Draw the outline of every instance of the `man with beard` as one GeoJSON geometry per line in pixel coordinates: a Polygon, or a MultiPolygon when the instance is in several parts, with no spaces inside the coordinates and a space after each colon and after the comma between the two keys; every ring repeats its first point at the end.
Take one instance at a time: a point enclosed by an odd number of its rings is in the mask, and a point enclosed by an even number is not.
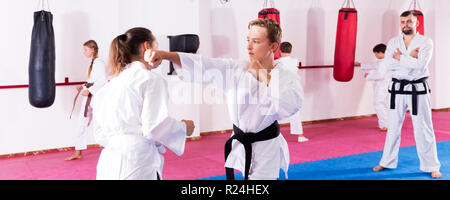
{"type": "Polygon", "coordinates": [[[414,135],[416,143],[418,156],[420,161],[420,170],[431,173],[432,178],[439,178],[443,175],[439,172],[440,164],[437,155],[435,134],[434,133],[431,114],[430,91],[429,86],[426,80],[430,75],[428,65],[431,59],[433,50],[433,40],[417,33],[416,28],[418,26],[417,15],[412,11],[406,11],[400,15],[400,26],[403,34],[390,40],[388,44],[385,56],[385,63],[388,70],[392,72],[392,81],[389,86],[390,98],[390,104],[388,128],[383,154],[379,165],[373,168],[374,171],[380,171],[386,168],[397,168],[398,157],[401,135],[401,130],[407,109],[411,110],[410,111],[414,129],[414,135]]]}

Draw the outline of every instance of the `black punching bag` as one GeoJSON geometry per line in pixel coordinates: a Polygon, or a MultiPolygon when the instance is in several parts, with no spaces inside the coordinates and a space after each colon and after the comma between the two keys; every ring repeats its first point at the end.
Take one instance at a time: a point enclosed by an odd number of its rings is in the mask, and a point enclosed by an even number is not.
{"type": "Polygon", "coordinates": [[[34,13],[34,24],[32,32],[29,66],[29,101],[32,106],[39,108],[43,108],[51,106],[53,104],[55,97],[55,43],[53,26],[52,25],[53,17],[51,13],[43,10],[34,13]]]}
{"type": "MultiPolygon", "coordinates": [[[[171,52],[177,52],[192,53],[196,53],[199,47],[200,42],[199,40],[199,36],[194,34],[182,34],[184,35],[168,36],[169,40],[169,48],[171,52]]],[[[172,62],[171,64],[170,62],[170,70],[168,74],[169,75],[171,75],[175,73],[172,62]]]]}

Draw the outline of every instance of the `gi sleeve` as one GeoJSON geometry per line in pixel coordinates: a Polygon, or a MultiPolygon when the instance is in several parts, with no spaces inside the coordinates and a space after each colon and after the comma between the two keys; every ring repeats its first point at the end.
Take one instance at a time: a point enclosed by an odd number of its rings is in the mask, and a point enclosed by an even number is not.
{"type": "Polygon", "coordinates": [[[400,69],[399,61],[393,58],[394,54],[396,51],[398,47],[396,46],[395,39],[397,38],[392,38],[388,43],[385,53],[384,63],[386,67],[387,70],[391,71],[395,71],[399,69],[400,69]]]}
{"type": "MultiPolygon", "coordinates": [[[[102,129],[100,121],[102,121],[100,117],[97,115],[99,115],[98,112],[99,109],[94,109],[92,120],[93,132],[94,138],[97,144],[99,144],[101,146],[106,147],[108,143],[110,135],[109,135],[107,131],[105,131],[102,129]]],[[[93,107],[98,108],[104,104],[104,101],[101,95],[97,97],[92,99],[91,105],[93,105],[93,107]]]]}
{"type": "Polygon", "coordinates": [[[145,88],[143,98],[143,104],[141,116],[142,124],[142,130],[146,138],[152,139],[166,146],[176,154],[181,156],[184,152],[186,137],[186,127],[184,123],[175,119],[170,117],[168,113],[168,90],[167,84],[163,78],[156,78],[156,74],[155,77],[151,78],[145,88]]]}
{"type": "Polygon", "coordinates": [[[419,51],[418,58],[414,58],[409,55],[404,55],[403,53],[400,57],[400,59],[399,66],[407,68],[417,70],[421,70],[428,66],[429,62],[431,61],[433,50],[433,43],[431,39],[426,39],[428,40],[425,40],[424,44],[420,46],[419,51]]]}
{"type": "Polygon", "coordinates": [[[92,81],[95,84],[89,88],[88,87],[89,92],[93,95],[95,95],[99,89],[105,85],[107,81],[106,68],[106,66],[104,62],[95,62],[91,73],[92,81]]]}
{"type": "Polygon", "coordinates": [[[270,115],[274,115],[276,120],[279,120],[290,117],[301,109],[304,98],[304,93],[302,88],[300,79],[297,74],[283,73],[283,77],[275,78],[273,76],[281,76],[276,74],[271,74],[272,76],[269,86],[256,80],[258,83],[258,95],[259,101],[260,111],[270,115]]]}
{"type": "Polygon", "coordinates": [[[177,73],[181,80],[193,83],[197,83],[205,85],[208,85],[226,92],[232,87],[233,81],[229,80],[234,76],[234,72],[238,65],[239,64],[231,59],[217,58],[207,58],[197,54],[178,53],[181,61],[181,67],[175,64],[174,67],[177,73]]]}
{"type": "Polygon", "coordinates": [[[100,126],[99,125],[96,121],[96,120],[94,117],[93,124],[93,132],[94,138],[97,144],[98,143],[100,146],[105,147],[106,147],[108,142],[108,135],[104,133],[100,126]]]}
{"type": "Polygon", "coordinates": [[[366,70],[375,70],[377,67],[377,63],[375,62],[373,63],[361,63],[361,69],[366,70]]]}
{"type": "Polygon", "coordinates": [[[384,61],[379,61],[381,62],[377,62],[375,66],[375,70],[371,71],[367,77],[366,78],[367,80],[372,81],[379,81],[384,79],[386,75],[387,71],[385,65],[384,66],[384,61]]]}

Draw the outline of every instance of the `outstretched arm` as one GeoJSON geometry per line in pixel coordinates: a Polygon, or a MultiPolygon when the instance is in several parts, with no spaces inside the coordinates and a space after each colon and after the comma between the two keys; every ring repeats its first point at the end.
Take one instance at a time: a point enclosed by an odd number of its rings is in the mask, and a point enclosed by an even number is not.
{"type": "Polygon", "coordinates": [[[167,85],[163,79],[154,77],[146,85],[143,95],[142,113],[141,114],[142,131],[147,138],[152,139],[164,145],[173,151],[176,155],[182,155],[184,151],[186,135],[192,134],[192,132],[189,133],[187,123],[179,121],[169,116],[168,109],[168,96],[167,85]]]}
{"type": "Polygon", "coordinates": [[[231,59],[217,58],[208,58],[198,54],[192,54],[176,52],[168,52],[157,50],[146,52],[145,60],[151,65],[155,67],[161,64],[162,60],[167,60],[173,62],[176,71],[181,80],[188,82],[199,83],[205,85],[209,85],[226,92],[230,87],[235,79],[233,77],[239,74],[234,72],[239,63],[231,59]]]}
{"type": "Polygon", "coordinates": [[[176,52],[168,52],[160,50],[152,50],[150,49],[145,52],[144,58],[151,66],[156,67],[160,65],[163,59],[164,60],[168,60],[177,65],[181,67],[181,62],[179,54],[176,52]]]}

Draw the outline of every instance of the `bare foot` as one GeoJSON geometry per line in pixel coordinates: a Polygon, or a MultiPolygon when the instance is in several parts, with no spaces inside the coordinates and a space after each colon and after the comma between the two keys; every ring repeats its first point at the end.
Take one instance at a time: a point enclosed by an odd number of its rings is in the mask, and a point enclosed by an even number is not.
{"type": "Polygon", "coordinates": [[[379,128],[381,129],[379,130],[384,132],[388,130],[387,128],[379,128]]]}
{"type": "Polygon", "coordinates": [[[435,171],[431,173],[432,178],[441,178],[442,176],[442,175],[439,171],[435,171]]]}
{"type": "Polygon", "coordinates": [[[379,165],[375,167],[374,166],[373,171],[378,172],[384,170],[385,168],[379,165]]]}
{"type": "Polygon", "coordinates": [[[74,154],[64,159],[66,161],[68,161],[82,158],[81,152],[80,150],[76,150],[74,154]]]}

